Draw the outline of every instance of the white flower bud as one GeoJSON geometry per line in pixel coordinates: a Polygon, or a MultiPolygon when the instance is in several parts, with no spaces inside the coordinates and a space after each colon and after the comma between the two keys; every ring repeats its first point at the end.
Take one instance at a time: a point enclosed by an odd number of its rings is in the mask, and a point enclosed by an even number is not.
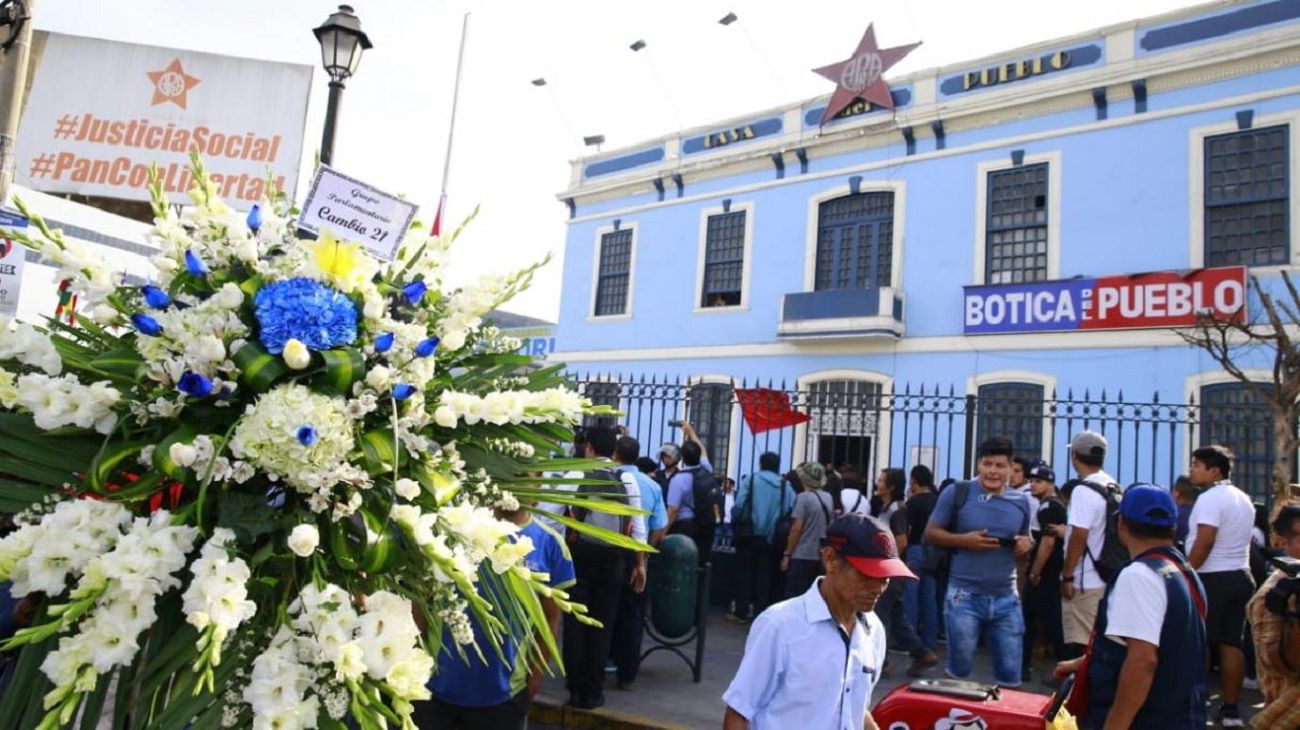
{"type": "Polygon", "coordinates": [[[234,309],[240,306],[243,302],[244,294],[236,284],[228,282],[217,292],[217,298],[220,305],[225,308],[234,309]]]}
{"type": "Polygon", "coordinates": [[[394,489],[397,494],[407,500],[413,500],[419,495],[421,490],[418,482],[408,478],[400,478],[395,484],[394,489]]]}
{"type": "Polygon", "coordinates": [[[370,387],[378,391],[384,390],[388,384],[391,376],[390,370],[386,367],[378,364],[367,373],[365,381],[370,387]]]}
{"type": "Polygon", "coordinates": [[[172,461],[183,467],[188,467],[194,464],[197,457],[197,449],[190,444],[180,443],[172,443],[169,449],[169,456],[172,461]]]}
{"type": "Polygon", "coordinates": [[[225,358],[226,352],[224,344],[220,338],[213,335],[204,335],[200,338],[198,352],[200,357],[207,362],[219,362],[225,358]]]}
{"type": "Polygon", "coordinates": [[[294,554],[300,557],[308,557],[313,553],[319,544],[319,533],[315,525],[305,524],[300,524],[292,530],[287,540],[288,547],[294,554]]]}
{"type": "Polygon", "coordinates": [[[311,353],[305,344],[296,339],[289,339],[284,346],[283,354],[283,358],[288,367],[294,370],[301,370],[307,368],[311,361],[311,353]]]}
{"type": "Polygon", "coordinates": [[[454,410],[446,404],[438,406],[434,413],[434,420],[440,427],[447,428],[455,428],[457,421],[457,416],[454,410]]]}

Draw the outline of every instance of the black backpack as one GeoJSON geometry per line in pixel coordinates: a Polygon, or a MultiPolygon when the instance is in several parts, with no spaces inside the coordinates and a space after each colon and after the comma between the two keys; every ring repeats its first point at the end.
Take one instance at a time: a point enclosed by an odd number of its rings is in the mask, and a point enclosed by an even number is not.
{"type": "Polygon", "coordinates": [[[692,470],[692,508],[694,512],[694,519],[698,527],[705,528],[712,528],[721,522],[725,503],[725,493],[720,482],[712,472],[700,467],[692,470]]]}
{"type": "MultiPolygon", "coordinates": [[[[595,495],[593,499],[628,502],[626,495],[614,496],[625,489],[620,472],[610,468],[603,468],[583,474],[583,479],[611,482],[615,484],[580,484],[577,492],[595,495]]],[[[626,536],[631,534],[631,517],[624,515],[617,515],[577,506],[568,506],[568,516],[572,519],[619,533],[626,536]]],[[[570,527],[566,532],[566,540],[570,545],[580,540],[602,547],[608,546],[602,540],[581,533],[570,527]]]]}
{"type": "Polygon", "coordinates": [[[1120,540],[1118,532],[1118,517],[1122,491],[1118,485],[1114,483],[1103,485],[1085,481],[1079,484],[1086,487],[1105,499],[1105,526],[1103,544],[1100,555],[1093,555],[1085,542],[1085,556],[1092,561],[1101,579],[1107,584],[1111,583],[1118,574],[1130,561],[1129,553],[1120,540]]]}

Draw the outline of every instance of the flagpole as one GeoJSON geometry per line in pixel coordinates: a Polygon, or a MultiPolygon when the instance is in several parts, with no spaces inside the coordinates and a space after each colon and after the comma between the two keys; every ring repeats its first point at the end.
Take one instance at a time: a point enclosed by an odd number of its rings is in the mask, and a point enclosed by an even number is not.
{"type": "Polygon", "coordinates": [[[459,91],[462,75],[464,55],[470,13],[466,12],[463,19],[462,29],[453,92],[453,99],[444,160],[444,166],[438,208],[431,234],[440,235],[441,220],[443,215],[446,202],[454,136],[456,119],[458,107],[459,91]]]}

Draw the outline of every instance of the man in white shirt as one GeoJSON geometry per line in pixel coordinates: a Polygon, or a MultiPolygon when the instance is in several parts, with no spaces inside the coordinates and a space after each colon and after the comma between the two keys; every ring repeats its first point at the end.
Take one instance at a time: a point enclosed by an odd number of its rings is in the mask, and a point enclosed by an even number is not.
{"type": "MultiPolygon", "coordinates": [[[[1120,571],[1102,603],[1088,660],[1089,706],[1081,718],[1080,727],[1188,730],[1206,727],[1207,671],[1200,659],[1205,654],[1204,592],[1191,568],[1173,546],[1178,511],[1166,488],[1140,483],[1127,489],[1119,506],[1118,534],[1132,561],[1120,571]]],[[[1059,678],[1078,671],[1083,662],[1082,658],[1058,664],[1055,675],[1059,678]]]]}
{"type": "Polygon", "coordinates": [[[1107,498],[1103,496],[1109,488],[1117,490],[1114,478],[1103,470],[1108,443],[1102,434],[1085,430],[1075,435],[1069,444],[1072,464],[1082,482],[1073,490],[1068,507],[1065,556],[1061,580],[1062,614],[1065,641],[1072,656],[1079,656],[1088,643],[1106,584],[1096,569],[1096,560],[1102,553],[1106,529],[1107,498]]]}
{"type": "Polygon", "coordinates": [[[1221,727],[1245,727],[1236,706],[1245,673],[1244,637],[1246,606],[1254,593],[1255,585],[1249,570],[1249,552],[1255,512],[1250,497],[1229,481],[1234,457],[1230,450],[1220,444],[1195,449],[1189,471],[1191,482],[1203,491],[1194,504],[1189,520],[1189,531],[1186,545],[1189,563],[1196,569],[1205,587],[1208,603],[1206,626],[1207,642],[1212,653],[1218,649],[1223,701],[1218,717],[1221,727]]]}
{"type": "Polygon", "coordinates": [[[900,559],[890,529],[874,518],[849,513],[832,521],[819,553],[826,573],[807,592],[767,608],[752,624],[739,669],[722,698],[727,705],[723,730],[785,730],[789,728],[878,729],[869,712],[870,696],[878,681],[886,653],[885,628],[872,611],[892,578],[916,579],[900,559]]]}

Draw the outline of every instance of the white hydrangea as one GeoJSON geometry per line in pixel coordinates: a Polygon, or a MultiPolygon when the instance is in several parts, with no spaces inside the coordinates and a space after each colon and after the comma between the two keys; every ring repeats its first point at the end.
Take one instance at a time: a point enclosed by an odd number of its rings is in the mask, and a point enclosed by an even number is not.
{"type": "Polygon", "coordinates": [[[49,375],[56,376],[62,373],[62,359],[51,340],[29,323],[17,323],[0,316],[0,361],[12,359],[40,369],[49,375]]]}
{"type": "Polygon", "coordinates": [[[354,422],[348,417],[345,400],[316,393],[301,384],[280,385],[264,394],[246,410],[230,441],[231,453],[264,471],[280,475],[293,487],[308,494],[320,488],[329,488],[337,482],[355,444],[353,430],[354,422]],[[305,445],[299,438],[299,429],[314,428],[315,441],[305,445]]]}

